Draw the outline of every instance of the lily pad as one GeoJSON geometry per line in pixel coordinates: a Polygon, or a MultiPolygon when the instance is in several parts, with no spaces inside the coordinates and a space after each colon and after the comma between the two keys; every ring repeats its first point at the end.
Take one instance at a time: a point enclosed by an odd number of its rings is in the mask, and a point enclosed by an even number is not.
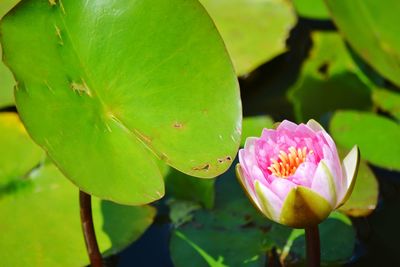
{"type": "Polygon", "coordinates": [[[274,123],[273,119],[269,116],[264,115],[262,116],[245,117],[243,120],[242,132],[241,147],[244,147],[246,139],[249,137],[252,137],[257,136],[255,137],[261,136],[262,130],[265,128],[270,128],[272,127],[274,123]]]}
{"type": "Polygon", "coordinates": [[[213,207],[215,195],[214,188],[215,179],[209,179],[205,180],[190,176],[173,169],[170,169],[169,173],[166,176],[166,186],[167,196],[174,199],[179,200],[185,200],[194,202],[200,204],[204,207],[209,209],[213,207]]]}
{"type": "MultiPolygon", "coordinates": [[[[10,70],[0,61],[0,108],[8,106],[14,105],[14,101],[13,88],[15,84],[15,81],[10,70]]],[[[21,0],[2,0],[0,3],[0,19],[13,7],[21,0]]],[[[0,43],[0,58],[2,58],[2,49],[0,43]]]]}
{"type": "Polygon", "coordinates": [[[285,0],[200,0],[211,16],[222,36],[235,66],[236,72],[239,76],[246,74],[250,72],[263,63],[286,51],[286,46],[285,42],[289,35],[289,31],[296,24],[296,18],[294,10],[290,2],[285,0]]]}
{"type": "Polygon", "coordinates": [[[400,170],[400,164],[398,157],[400,154],[400,125],[397,123],[391,120],[373,113],[352,111],[337,111],[334,115],[331,121],[330,126],[331,133],[337,143],[344,148],[349,149],[356,143],[359,147],[363,158],[373,164],[380,167],[396,170],[400,170]]]}
{"type": "MultiPolygon", "coordinates": [[[[216,181],[216,205],[211,211],[197,210],[191,214],[191,220],[178,226],[172,233],[170,248],[172,259],[175,266],[221,266],[266,266],[267,255],[275,247],[281,255],[281,259],[290,266],[295,263],[305,262],[304,245],[303,237],[304,231],[280,225],[268,220],[253,207],[234,177],[233,170],[231,170],[216,181]]],[[[322,243],[322,265],[328,265],[347,262],[353,253],[355,242],[355,232],[349,219],[345,215],[335,212],[320,225],[320,231],[322,243]]]]}
{"type": "MultiPolygon", "coordinates": [[[[329,218],[319,225],[321,249],[321,262],[323,266],[337,266],[345,263],[349,261],[353,254],[355,243],[355,232],[350,219],[345,215],[334,211],[329,217],[329,218]]],[[[304,230],[302,229],[292,229],[276,224],[270,232],[272,237],[279,241],[280,244],[284,240],[285,240],[284,246],[278,247],[278,251],[281,253],[280,261],[285,263],[285,266],[304,266],[306,260],[304,230]],[[288,238],[286,240],[282,237],[288,238]]]]}
{"type": "Polygon", "coordinates": [[[44,157],[44,151],[31,140],[26,131],[17,114],[9,112],[1,112],[0,117],[0,193],[2,188],[8,186],[10,182],[29,173],[29,171],[37,165],[44,157]]]}
{"type": "MultiPolygon", "coordinates": [[[[3,234],[0,240],[0,249],[3,253],[1,261],[4,266],[86,266],[89,262],[81,228],[79,212],[78,189],[66,179],[54,165],[48,164],[41,168],[31,173],[27,178],[18,180],[14,185],[14,189],[0,195],[0,211],[1,217],[0,224],[3,234]]],[[[156,212],[154,208],[149,206],[136,207],[119,205],[114,203],[93,198],[92,203],[95,228],[97,239],[101,250],[104,256],[113,254],[123,249],[140,236],[152,222],[156,212]]]]}
{"type": "Polygon", "coordinates": [[[199,210],[193,213],[192,220],[176,228],[172,234],[170,246],[171,256],[175,266],[196,266],[200,267],[213,266],[264,266],[266,259],[265,255],[268,250],[272,249],[273,244],[268,237],[268,231],[272,223],[264,217],[259,214],[255,208],[251,206],[243,191],[235,180],[234,174],[232,170],[227,174],[217,180],[217,190],[215,207],[212,211],[199,210]]]}
{"type": "Polygon", "coordinates": [[[51,158],[67,177],[84,191],[104,199],[112,200],[119,203],[136,205],[150,202],[162,197],[164,193],[164,183],[156,162],[158,157],[171,166],[190,175],[207,178],[217,176],[228,168],[237,151],[240,142],[241,122],[241,106],[238,85],[230,60],[218,33],[203,7],[196,0],[152,1],[96,1],[74,0],[52,1],[27,0],[22,2],[2,20],[0,29],[5,61],[11,68],[17,80],[16,99],[19,112],[32,138],[47,151],[51,158]]]}
{"type": "Polygon", "coordinates": [[[298,81],[293,85],[288,94],[290,100],[294,106],[297,121],[306,121],[313,118],[320,120],[322,116],[337,109],[350,109],[370,110],[372,106],[370,98],[371,92],[370,88],[360,78],[360,72],[347,50],[344,43],[339,34],[332,32],[312,32],[313,47],[307,60],[303,66],[298,81]]]}
{"type": "Polygon", "coordinates": [[[378,107],[384,111],[389,113],[398,120],[400,121],[400,94],[398,93],[383,89],[376,89],[378,90],[374,90],[372,96],[374,104],[378,107]]]}
{"type": "Polygon", "coordinates": [[[397,13],[400,8],[400,2],[396,0],[389,0],[384,3],[374,0],[324,0],[327,4],[333,19],[342,34],[359,55],[378,71],[382,75],[389,79],[399,86],[400,84],[400,38],[398,34],[398,26],[400,23],[400,18],[397,13]]]}

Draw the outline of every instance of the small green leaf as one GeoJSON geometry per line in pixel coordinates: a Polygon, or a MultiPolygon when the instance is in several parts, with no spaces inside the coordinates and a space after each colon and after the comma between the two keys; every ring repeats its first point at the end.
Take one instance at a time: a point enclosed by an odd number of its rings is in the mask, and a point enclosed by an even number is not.
{"type": "Polygon", "coordinates": [[[289,31],[296,24],[296,15],[290,2],[285,0],[199,0],[210,14],[222,36],[235,66],[236,72],[239,76],[246,74],[250,72],[263,63],[286,51],[286,47],[285,42],[289,35],[289,31]]]}
{"type": "MultiPolygon", "coordinates": [[[[47,164],[42,168],[33,172],[25,180],[20,180],[17,190],[0,196],[0,229],[5,233],[0,240],[0,251],[5,252],[0,259],[3,266],[58,266],[62,267],[83,266],[89,264],[81,228],[79,213],[78,189],[63,177],[59,170],[53,164],[47,164]]],[[[93,198],[92,203],[96,236],[101,250],[104,256],[114,254],[120,251],[140,236],[152,222],[155,215],[155,208],[148,206],[136,207],[119,205],[114,203],[93,198]]]]}
{"type": "Polygon", "coordinates": [[[261,116],[246,117],[243,119],[242,132],[241,147],[244,147],[246,139],[249,137],[257,137],[261,136],[262,130],[265,128],[270,128],[273,126],[274,122],[270,116],[266,116],[265,115],[261,116]]]}
{"type": "Polygon", "coordinates": [[[17,114],[9,112],[2,112],[0,115],[0,185],[0,191],[10,183],[29,173],[30,170],[37,165],[44,157],[44,151],[31,140],[26,131],[17,114]]]}
{"type": "Polygon", "coordinates": [[[363,158],[371,163],[380,167],[396,170],[400,170],[400,161],[397,159],[400,154],[400,127],[398,123],[384,117],[376,115],[372,113],[351,111],[339,111],[334,114],[330,124],[330,129],[331,133],[338,145],[349,150],[356,143],[359,147],[363,158]]]}
{"type": "Polygon", "coordinates": [[[193,219],[193,212],[197,210],[201,209],[201,206],[197,203],[190,201],[178,200],[172,199],[168,199],[167,203],[169,207],[170,211],[169,215],[172,223],[175,227],[178,227],[183,224],[189,222],[193,219]]]}
{"type": "Polygon", "coordinates": [[[397,26],[400,24],[400,18],[397,13],[400,8],[400,2],[396,0],[387,0],[383,5],[380,1],[372,0],[325,0],[331,13],[332,18],[342,34],[359,55],[365,60],[381,74],[386,77],[399,86],[400,84],[400,39],[397,26]]]}
{"type": "Polygon", "coordinates": [[[95,1],[77,0],[47,1],[27,0],[22,2],[2,20],[0,29],[5,61],[11,68],[17,81],[16,100],[19,112],[32,138],[47,151],[50,157],[70,180],[85,191],[104,199],[112,200],[118,203],[137,205],[150,202],[162,197],[164,193],[164,184],[156,160],[161,159],[174,168],[193,176],[207,178],[214,177],[227,170],[233,161],[219,159],[233,159],[239,146],[241,127],[241,106],[237,79],[221,38],[203,7],[196,0],[150,1],[95,1]]]}
{"type": "Polygon", "coordinates": [[[389,113],[399,121],[400,121],[400,94],[395,92],[390,91],[383,89],[378,89],[373,91],[372,98],[375,105],[384,111],[389,113]]]}

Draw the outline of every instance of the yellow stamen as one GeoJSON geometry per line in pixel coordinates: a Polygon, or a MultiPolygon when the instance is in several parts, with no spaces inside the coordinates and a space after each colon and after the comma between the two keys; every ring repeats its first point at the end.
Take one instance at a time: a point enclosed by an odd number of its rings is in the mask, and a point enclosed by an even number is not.
{"type": "Polygon", "coordinates": [[[278,159],[271,159],[271,164],[268,169],[271,173],[277,177],[286,178],[294,174],[300,164],[304,162],[308,154],[314,153],[312,150],[307,153],[307,148],[305,147],[297,149],[293,147],[289,147],[288,152],[282,151],[279,152],[278,159]]]}

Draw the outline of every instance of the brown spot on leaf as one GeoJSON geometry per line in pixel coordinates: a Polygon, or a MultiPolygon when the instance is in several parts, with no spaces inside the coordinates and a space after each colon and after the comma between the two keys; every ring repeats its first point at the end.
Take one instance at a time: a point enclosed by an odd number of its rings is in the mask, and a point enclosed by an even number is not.
{"type": "Polygon", "coordinates": [[[183,128],[183,124],[178,122],[175,122],[173,125],[174,128],[179,129],[183,128]]]}
{"type": "Polygon", "coordinates": [[[224,157],[226,158],[222,158],[218,159],[218,163],[222,164],[223,163],[228,161],[228,162],[232,161],[232,158],[229,156],[224,157]]]}
{"type": "Polygon", "coordinates": [[[86,82],[78,83],[73,81],[72,83],[71,81],[71,87],[74,92],[76,92],[80,95],[85,94],[91,97],[92,95],[91,91],[87,85],[86,82]]]}
{"type": "Polygon", "coordinates": [[[194,170],[197,171],[208,171],[210,168],[211,167],[210,164],[206,163],[208,164],[201,165],[196,167],[191,168],[194,170]]]}

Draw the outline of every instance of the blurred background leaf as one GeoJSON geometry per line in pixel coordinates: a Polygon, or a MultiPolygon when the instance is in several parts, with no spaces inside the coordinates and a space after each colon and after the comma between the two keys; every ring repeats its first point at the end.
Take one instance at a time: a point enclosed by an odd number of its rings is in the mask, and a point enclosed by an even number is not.
{"type": "MultiPolygon", "coordinates": [[[[79,213],[78,189],[64,177],[58,169],[50,162],[38,165],[43,156],[43,151],[30,140],[16,113],[2,112],[0,116],[0,182],[0,228],[3,233],[0,243],[1,265],[8,266],[82,266],[89,264],[81,228],[79,213]]],[[[97,239],[102,252],[107,256],[118,252],[140,237],[152,222],[156,212],[155,208],[149,206],[137,207],[123,206],[94,198],[93,203],[93,213],[97,239]]]]}
{"type": "Polygon", "coordinates": [[[359,79],[360,71],[354,63],[346,48],[346,47],[339,34],[332,32],[314,32],[312,35],[313,46],[308,59],[304,63],[298,80],[289,91],[288,96],[293,104],[297,121],[304,122],[313,118],[318,120],[322,119],[324,115],[337,109],[352,109],[369,110],[373,107],[370,99],[371,91],[369,87],[359,79]]]}
{"type": "Polygon", "coordinates": [[[1,112],[0,115],[0,193],[3,188],[8,186],[17,178],[23,177],[29,173],[43,159],[45,154],[43,150],[33,142],[30,138],[16,113],[8,112],[1,112]]]}
{"type": "Polygon", "coordinates": [[[400,86],[400,38],[398,34],[398,26],[400,23],[400,18],[397,13],[400,8],[400,2],[396,0],[386,0],[384,3],[373,0],[325,0],[333,19],[339,30],[344,37],[363,59],[376,69],[379,73],[387,78],[398,86],[400,86]]]}
{"type": "Polygon", "coordinates": [[[377,166],[399,171],[400,167],[399,154],[400,156],[400,125],[397,123],[387,118],[372,113],[352,111],[337,111],[334,115],[330,124],[330,131],[337,144],[349,150],[356,143],[359,147],[361,152],[362,158],[377,166]]]}
{"type": "MultiPolygon", "coordinates": [[[[0,62],[0,108],[2,108],[14,105],[14,99],[13,88],[15,84],[15,81],[11,72],[1,60],[0,62]]],[[[0,0],[0,19],[13,7],[21,0],[0,0]]],[[[0,58],[2,58],[2,49],[0,43],[0,58]]]]}
{"type": "Polygon", "coordinates": [[[295,25],[296,21],[295,13],[290,2],[285,0],[200,0],[214,21],[223,38],[234,64],[237,74],[240,76],[247,74],[263,63],[286,51],[285,41],[289,34],[290,29],[295,25]]]}

